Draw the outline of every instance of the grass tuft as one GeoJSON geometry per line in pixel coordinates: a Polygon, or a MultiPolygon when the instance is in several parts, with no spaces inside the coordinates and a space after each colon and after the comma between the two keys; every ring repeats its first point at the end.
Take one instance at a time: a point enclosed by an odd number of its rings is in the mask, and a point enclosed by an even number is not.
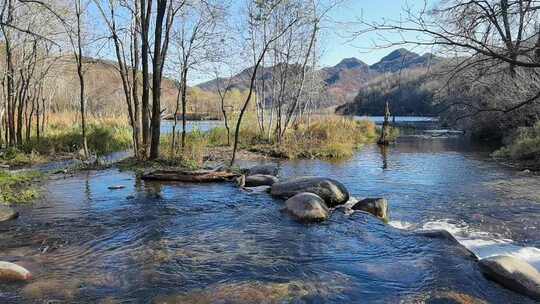
{"type": "Polygon", "coordinates": [[[29,202],[39,197],[39,190],[34,186],[32,186],[32,182],[34,182],[42,176],[40,173],[36,172],[28,171],[15,173],[11,173],[6,171],[0,171],[0,203],[8,204],[15,203],[22,203],[29,202]]]}

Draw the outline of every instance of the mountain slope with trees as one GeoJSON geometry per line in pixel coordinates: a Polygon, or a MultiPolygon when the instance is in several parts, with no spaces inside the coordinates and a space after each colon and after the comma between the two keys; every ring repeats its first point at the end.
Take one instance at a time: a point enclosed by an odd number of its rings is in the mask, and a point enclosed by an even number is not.
{"type": "MultiPolygon", "coordinates": [[[[318,75],[324,86],[321,106],[327,106],[340,105],[354,101],[360,89],[365,87],[373,80],[386,73],[396,73],[402,70],[406,70],[422,68],[427,68],[441,61],[441,58],[428,53],[423,56],[402,48],[393,51],[373,65],[369,65],[356,58],[345,58],[334,66],[323,68],[317,71],[318,75]]],[[[231,77],[231,86],[240,89],[246,89],[249,84],[249,78],[253,68],[248,68],[243,71],[231,77]]],[[[279,72],[282,66],[270,66],[259,69],[258,80],[269,82],[272,80],[274,74],[279,72]]],[[[228,80],[227,78],[209,80],[196,86],[206,91],[210,91],[215,90],[216,82],[228,80]]]]}

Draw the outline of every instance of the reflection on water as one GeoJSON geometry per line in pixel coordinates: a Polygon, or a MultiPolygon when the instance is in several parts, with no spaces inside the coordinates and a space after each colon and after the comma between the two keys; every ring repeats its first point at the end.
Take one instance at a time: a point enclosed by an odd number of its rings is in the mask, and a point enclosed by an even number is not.
{"type": "MultiPolygon", "coordinates": [[[[217,121],[211,120],[213,121],[186,121],[186,132],[191,132],[197,130],[202,132],[206,132],[214,128],[219,126],[223,126],[223,121],[217,121]]],[[[169,120],[163,120],[161,123],[161,133],[164,134],[172,133],[173,126],[175,121],[169,120]]],[[[182,132],[182,120],[178,120],[176,128],[177,132],[182,132]]]]}
{"type": "Polygon", "coordinates": [[[425,299],[464,299],[494,303],[529,303],[533,302],[484,279],[478,270],[476,262],[463,254],[460,249],[444,241],[422,237],[409,231],[445,226],[472,248],[476,246],[480,255],[499,250],[513,250],[534,263],[536,247],[540,247],[540,206],[534,186],[538,184],[538,177],[526,176],[485,160],[485,153],[477,153],[457,139],[426,139],[410,137],[384,149],[369,145],[352,159],[335,163],[313,160],[288,161],[280,163],[282,176],[321,175],[333,177],[343,182],[355,197],[380,196],[389,199],[393,225],[404,229],[396,229],[362,213],[346,215],[336,210],[326,223],[308,225],[298,223],[280,211],[283,203],[263,193],[246,193],[231,184],[195,184],[142,182],[131,173],[113,169],[95,172],[81,172],[72,176],[56,177],[48,182],[44,199],[32,206],[20,206],[21,217],[14,221],[0,224],[0,260],[14,261],[30,269],[36,278],[28,284],[0,285],[0,303],[40,302],[45,299],[87,303],[122,301],[140,303],[242,303],[267,302],[330,303],[357,302],[361,298],[363,303],[415,303],[425,299]],[[124,185],[124,189],[108,190],[109,185],[124,185]],[[513,191],[515,184],[520,186],[519,192],[513,191]]]}

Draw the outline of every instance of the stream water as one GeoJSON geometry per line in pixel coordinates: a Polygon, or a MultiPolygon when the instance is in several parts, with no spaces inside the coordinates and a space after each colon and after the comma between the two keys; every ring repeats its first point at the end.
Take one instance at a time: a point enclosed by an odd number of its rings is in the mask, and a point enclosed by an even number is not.
{"type": "Polygon", "coordinates": [[[386,197],[390,203],[391,221],[389,226],[360,212],[348,216],[337,210],[326,223],[302,225],[280,211],[283,203],[262,192],[245,192],[230,184],[192,184],[145,182],[136,179],[133,173],[112,169],[55,176],[44,184],[44,198],[34,204],[16,207],[22,215],[16,220],[0,224],[0,260],[16,262],[32,271],[35,277],[30,283],[0,284],[0,303],[42,303],[47,300],[71,303],[350,303],[420,303],[431,298],[435,304],[438,298],[478,299],[490,303],[534,303],[530,299],[503,288],[482,276],[476,262],[451,242],[424,237],[414,232],[425,229],[446,229],[480,258],[500,254],[516,255],[540,269],[540,177],[501,166],[488,159],[489,148],[473,145],[458,137],[440,137],[413,136],[401,138],[395,145],[383,150],[376,146],[367,146],[349,160],[338,162],[310,160],[280,162],[280,177],[307,175],[329,176],[343,182],[354,197],[386,197]],[[125,189],[109,190],[110,185],[124,185],[125,189]]]}

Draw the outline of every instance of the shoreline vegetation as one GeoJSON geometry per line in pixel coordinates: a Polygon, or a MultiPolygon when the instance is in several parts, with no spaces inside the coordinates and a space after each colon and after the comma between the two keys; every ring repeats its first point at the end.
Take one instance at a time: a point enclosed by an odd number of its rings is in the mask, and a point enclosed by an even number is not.
{"type": "Polygon", "coordinates": [[[525,169],[536,171],[540,171],[540,122],[537,122],[534,126],[519,128],[507,142],[507,144],[496,151],[492,155],[494,159],[501,161],[509,161],[516,165],[525,169]]]}
{"type": "MultiPolygon", "coordinates": [[[[283,135],[279,143],[273,133],[260,128],[255,117],[248,115],[241,125],[239,146],[241,150],[266,157],[290,159],[307,158],[319,158],[326,159],[351,157],[355,150],[365,144],[375,142],[379,132],[375,124],[368,120],[355,120],[349,117],[334,115],[320,115],[299,121],[283,135]]],[[[83,159],[81,129],[76,112],[50,115],[47,132],[38,137],[34,134],[22,145],[5,149],[0,152],[0,165],[6,168],[11,167],[22,168],[54,161],[70,159],[83,159]]],[[[164,134],[161,140],[160,159],[168,161],[185,162],[191,167],[202,164],[205,159],[227,158],[224,156],[232,146],[232,132],[228,141],[225,126],[218,126],[207,132],[196,129],[187,133],[185,146],[181,147],[178,141],[171,147],[172,133],[164,134]]],[[[124,151],[132,148],[131,139],[132,133],[126,118],[111,116],[107,117],[87,117],[88,150],[97,158],[115,152],[124,151]]],[[[395,139],[400,132],[394,132],[395,139]]],[[[181,132],[177,129],[177,138],[181,132]]]]}

